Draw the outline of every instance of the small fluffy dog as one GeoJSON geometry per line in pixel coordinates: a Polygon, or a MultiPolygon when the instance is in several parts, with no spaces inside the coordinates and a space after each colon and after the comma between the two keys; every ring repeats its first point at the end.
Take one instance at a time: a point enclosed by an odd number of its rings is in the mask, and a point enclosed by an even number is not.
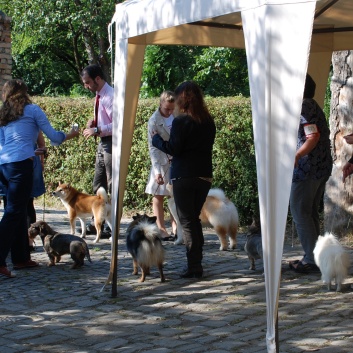
{"type": "Polygon", "coordinates": [[[41,237],[45,251],[46,251],[50,260],[47,266],[54,266],[56,262],[60,262],[61,256],[69,253],[74,262],[71,268],[80,268],[84,263],[84,258],[87,257],[88,261],[92,263],[90,256],[88,247],[85,241],[81,238],[77,236],[69,234],[63,234],[55,232],[47,223],[43,221],[32,223],[27,232],[32,240],[38,235],[41,237]]]}
{"type": "MultiPolygon", "coordinates": [[[[229,237],[229,249],[235,249],[237,244],[236,240],[239,220],[237,208],[225,195],[222,189],[210,189],[208,195],[201,211],[200,218],[203,226],[209,226],[214,228],[220,241],[220,250],[227,250],[228,246],[227,239],[227,234],[229,237]]],[[[168,200],[168,207],[177,225],[177,239],[174,244],[183,244],[183,232],[176,210],[175,202],[173,195],[168,200]]],[[[172,185],[168,184],[167,188],[172,195],[172,185]]]]}
{"type": "Polygon", "coordinates": [[[250,230],[250,231],[251,232],[246,235],[247,239],[245,245],[244,244],[244,249],[248,256],[250,262],[250,266],[249,268],[250,270],[254,270],[256,269],[255,262],[256,259],[260,259],[263,257],[262,246],[262,240],[261,233],[250,230]]]}
{"type": "Polygon", "coordinates": [[[344,280],[347,276],[350,263],[349,254],[344,250],[337,237],[332,234],[327,232],[324,236],[319,236],[315,246],[314,253],[314,259],[322,274],[322,278],[323,282],[327,285],[328,290],[331,290],[331,282],[335,280],[336,287],[336,291],[342,291],[342,284],[344,280]]]}
{"type": "Polygon", "coordinates": [[[101,234],[101,227],[104,219],[112,230],[110,219],[111,213],[111,205],[104,187],[100,187],[97,192],[97,195],[89,195],[78,191],[69,184],[59,183],[58,188],[51,194],[54,196],[60,198],[60,199],[67,210],[70,222],[71,230],[71,234],[75,234],[76,224],[76,218],[79,218],[81,225],[82,232],[81,237],[85,239],[86,235],[85,218],[89,217],[93,215],[94,217],[95,226],[97,233],[94,243],[99,242],[101,234]]]}
{"type": "Polygon", "coordinates": [[[133,259],[133,275],[138,275],[138,265],[141,269],[142,275],[138,282],[145,282],[146,275],[150,274],[150,266],[157,265],[160,274],[161,282],[166,281],[163,273],[164,251],[160,238],[160,232],[156,224],[156,217],[150,217],[145,214],[143,215],[138,214],[133,216],[133,220],[129,225],[126,231],[126,243],[128,252],[130,253],[133,259]]]}

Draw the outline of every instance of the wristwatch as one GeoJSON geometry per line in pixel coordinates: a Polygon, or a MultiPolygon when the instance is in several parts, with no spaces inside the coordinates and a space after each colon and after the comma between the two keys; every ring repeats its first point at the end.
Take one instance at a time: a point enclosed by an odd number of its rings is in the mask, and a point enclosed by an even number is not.
{"type": "Polygon", "coordinates": [[[97,127],[94,128],[94,133],[97,134],[99,134],[99,128],[97,127]]]}

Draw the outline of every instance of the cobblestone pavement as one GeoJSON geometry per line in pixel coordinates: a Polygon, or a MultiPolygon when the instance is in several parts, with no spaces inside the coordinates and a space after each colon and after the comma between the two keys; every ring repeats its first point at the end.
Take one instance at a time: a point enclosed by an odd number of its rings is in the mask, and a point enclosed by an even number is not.
{"type": "MultiPolygon", "coordinates": [[[[166,282],[161,284],[157,268],[151,268],[151,274],[144,283],[138,283],[137,277],[132,275],[132,260],[125,248],[124,231],[129,220],[123,220],[121,227],[118,256],[118,294],[116,298],[111,298],[111,284],[104,286],[109,275],[111,246],[108,240],[104,239],[93,245],[94,236],[88,236],[87,240],[93,262],[77,270],[69,269],[72,261],[68,254],[62,257],[62,261],[54,267],[46,267],[48,260],[38,239],[32,258],[42,265],[36,269],[18,271],[15,279],[0,279],[0,353],[24,352],[28,353],[51,352],[72,352],[76,353],[121,352],[167,353],[171,352],[210,353],[243,352],[251,353],[266,352],[266,311],[264,281],[261,260],[257,261],[257,271],[248,270],[249,264],[243,249],[245,234],[238,234],[238,249],[221,253],[217,237],[211,229],[205,229],[204,265],[204,277],[200,279],[180,279],[178,275],[185,263],[185,249],[170,242],[164,242],[166,253],[165,271],[166,282]]],[[[279,301],[279,342],[280,352],[353,352],[353,313],[352,268],[343,293],[328,292],[321,282],[319,274],[304,275],[296,274],[288,269],[288,261],[300,257],[301,247],[297,244],[293,247],[286,243],[283,258],[281,287],[279,301]]],[[[46,210],[45,219],[54,229],[63,232],[69,232],[69,222],[65,211],[46,210]]],[[[38,219],[42,219],[42,211],[38,208],[38,219]]]]}

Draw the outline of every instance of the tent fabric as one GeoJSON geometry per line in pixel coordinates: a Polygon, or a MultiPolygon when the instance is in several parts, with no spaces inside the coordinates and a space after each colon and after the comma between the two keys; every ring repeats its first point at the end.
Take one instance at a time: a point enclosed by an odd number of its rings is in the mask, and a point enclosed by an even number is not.
{"type": "Polygon", "coordinates": [[[263,249],[263,255],[266,289],[267,319],[267,332],[266,339],[268,352],[276,352],[276,339],[275,330],[278,307],[278,300],[281,272],[281,263],[291,181],[293,171],[299,121],[303,89],[307,67],[315,6],[315,2],[297,4],[286,4],[286,6],[270,5],[242,12],[243,23],[250,82],[255,147],[263,249]],[[303,24],[297,27],[299,21],[303,24]]]}
{"type": "Polygon", "coordinates": [[[296,132],[298,127],[302,94],[307,66],[318,84],[318,102],[322,104],[328,76],[329,64],[332,51],[350,49],[352,38],[351,18],[353,11],[353,0],[194,0],[130,0],[117,5],[115,14],[109,27],[111,33],[115,25],[115,41],[113,137],[113,190],[112,195],[113,217],[113,237],[111,269],[108,280],[113,282],[112,292],[116,291],[117,246],[118,230],[122,213],[123,199],[140,84],[145,46],[151,44],[174,44],[220,46],[246,48],[248,61],[252,107],[262,232],[263,238],[267,315],[266,343],[268,352],[277,352],[278,348],[275,327],[277,316],[282,250],[296,143],[296,132]]]}

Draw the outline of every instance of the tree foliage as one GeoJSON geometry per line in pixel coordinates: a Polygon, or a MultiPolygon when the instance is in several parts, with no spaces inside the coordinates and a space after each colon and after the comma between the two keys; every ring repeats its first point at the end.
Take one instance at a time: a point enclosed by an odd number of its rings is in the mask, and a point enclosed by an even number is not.
{"type": "Polygon", "coordinates": [[[245,50],[228,48],[219,48],[180,46],[148,46],[146,50],[145,57],[142,80],[141,97],[157,97],[164,89],[173,89],[184,80],[193,80],[197,82],[203,90],[206,95],[215,96],[231,96],[238,95],[249,96],[249,88],[247,66],[245,50]]]}
{"type": "Polygon", "coordinates": [[[105,72],[109,73],[110,60],[107,54],[108,45],[108,33],[107,28],[115,9],[115,0],[71,0],[53,1],[34,0],[28,1],[12,0],[2,5],[2,10],[12,18],[12,47],[14,62],[13,76],[25,79],[34,94],[57,89],[62,90],[68,89],[75,82],[79,82],[79,73],[89,63],[100,63],[105,72]]]}
{"type": "Polygon", "coordinates": [[[205,94],[212,96],[234,96],[239,95],[248,96],[250,95],[248,78],[246,55],[245,50],[241,49],[225,48],[204,48],[199,56],[194,59],[196,59],[193,67],[194,73],[195,71],[194,79],[203,89],[205,94]]]}
{"type": "Polygon", "coordinates": [[[178,85],[178,84],[187,79],[192,79],[193,75],[192,66],[195,60],[195,57],[201,52],[201,48],[197,47],[183,46],[161,46],[151,45],[146,47],[142,78],[141,97],[158,97],[163,90],[174,90],[178,85]]]}
{"type": "MultiPolygon", "coordinates": [[[[29,1],[15,0],[8,1],[0,0],[2,11],[12,18],[12,35],[13,77],[23,78],[29,86],[31,94],[60,95],[68,95],[73,91],[78,93],[77,85],[81,84],[79,73],[87,64],[100,63],[108,79],[110,75],[110,58],[108,52],[108,26],[114,14],[116,4],[123,0],[33,0],[29,1]]],[[[151,45],[146,47],[145,58],[141,83],[141,97],[156,97],[165,89],[173,89],[184,80],[194,80],[199,83],[206,95],[219,96],[249,95],[246,58],[245,51],[240,49],[167,45],[161,46],[151,45]]]]}

